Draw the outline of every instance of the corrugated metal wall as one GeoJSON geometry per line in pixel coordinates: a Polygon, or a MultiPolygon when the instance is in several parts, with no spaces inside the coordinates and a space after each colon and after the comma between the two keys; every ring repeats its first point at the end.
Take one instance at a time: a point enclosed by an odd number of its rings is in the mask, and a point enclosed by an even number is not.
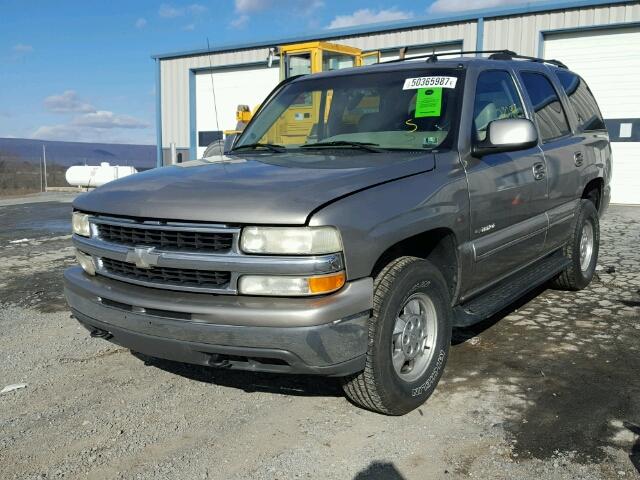
{"type": "Polygon", "coordinates": [[[216,54],[210,56],[204,55],[177,58],[161,61],[161,96],[162,138],[163,148],[168,148],[171,142],[175,142],[178,148],[190,148],[190,135],[189,73],[191,69],[208,68],[210,64],[214,67],[237,65],[260,62],[267,62],[268,48],[257,49],[232,51],[216,54]]]}
{"type": "Polygon", "coordinates": [[[484,49],[490,50],[507,48],[524,55],[537,56],[541,31],[597,26],[640,21],[640,3],[622,5],[608,5],[551,12],[547,12],[484,20],[484,49]]]}
{"type": "Polygon", "coordinates": [[[397,31],[375,33],[368,35],[353,37],[337,37],[331,41],[348,45],[364,50],[374,50],[390,48],[399,48],[405,46],[439,43],[458,41],[462,41],[464,50],[472,50],[475,48],[476,36],[476,21],[470,21],[468,22],[456,23],[397,31]]]}
{"type": "MultiPolygon", "coordinates": [[[[629,4],[577,8],[561,11],[536,13],[496,18],[484,18],[483,50],[508,48],[522,54],[537,56],[541,31],[640,21],[640,2],[629,4]]],[[[205,55],[192,56],[161,60],[161,94],[162,142],[165,149],[174,141],[179,148],[188,148],[190,143],[189,132],[189,69],[208,68],[210,59],[205,55]]],[[[327,40],[347,44],[365,50],[396,48],[404,46],[462,41],[464,50],[476,50],[477,21],[468,21],[338,38],[327,40]]],[[[211,55],[212,66],[228,66],[267,61],[268,48],[231,51],[211,55]]]]}

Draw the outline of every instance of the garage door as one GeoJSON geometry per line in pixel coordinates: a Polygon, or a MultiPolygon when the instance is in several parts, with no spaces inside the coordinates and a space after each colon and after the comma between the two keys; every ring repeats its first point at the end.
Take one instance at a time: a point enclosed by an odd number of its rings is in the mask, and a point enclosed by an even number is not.
{"type": "MultiPolygon", "coordinates": [[[[462,49],[462,43],[456,43],[432,46],[408,47],[408,51],[405,58],[410,58],[416,56],[434,53],[445,53],[460,52],[462,49]]],[[[392,50],[381,51],[380,57],[382,61],[394,60],[399,58],[399,49],[394,49],[392,50]]]]}
{"type": "Polygon", "coordinates": [[[583,77],[590,86],[606,120],[612,142],[613,160],[612,203],[640,204],[640,81],[640,27],[588,31],[579,33],[547,35],[544,40],[544,58],[555,58],[567,64],[569,68],[583,77]]]}
{"type": "Polygon", "coordinates": [[[251,109],[260,104],[277,84],[279,80],[279,67],[266,68],[268,67],[250,67],[216,70],[212,73],[204,72],[195,74],[195,93],[197,157],[201,157],[207,145],[208,132],[231,130],[236,128],[236,109],[239,104],[249,105],[251,109]],[[215,95],[219,128],[216,127],[216,122],[213,95],[214,90],[215,95]]]}

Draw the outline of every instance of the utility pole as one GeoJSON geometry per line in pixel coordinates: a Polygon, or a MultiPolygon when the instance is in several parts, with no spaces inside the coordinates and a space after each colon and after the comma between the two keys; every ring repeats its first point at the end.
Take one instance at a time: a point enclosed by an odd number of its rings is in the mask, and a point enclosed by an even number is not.
{"type": "Polygon", "coordinates": [[[39,162],[40,172],[40,189],[42,193],[43,191],[43,166],[42,157],[39,162]]]}
{"type": "Polygon", "coordinates": [[[44,143],[43,145],[43,154],[44,174],[44,190],[46,193],[47,189],[47,179],[46,160],[46,147],[44,143]]]}

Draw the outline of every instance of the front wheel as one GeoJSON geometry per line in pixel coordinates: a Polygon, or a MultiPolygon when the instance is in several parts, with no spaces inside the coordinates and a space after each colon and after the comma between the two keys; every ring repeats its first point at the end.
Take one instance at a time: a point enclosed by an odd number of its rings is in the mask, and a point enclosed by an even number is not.
{"type": "Polygon", "coordinates": [[[376,412],[392,415],[401,415],[409,412],[425,402],[433,392],[442,374],[447,360],[451,337],[451,310],[447,285],[439,270],[429,262],[415,257],[400,257],[387,265],[377,277],[374,283],[374,303],[373,314],[369,324],[369,341],[365,370],[342,380],[345,393],[357,405],[376,412]]]}

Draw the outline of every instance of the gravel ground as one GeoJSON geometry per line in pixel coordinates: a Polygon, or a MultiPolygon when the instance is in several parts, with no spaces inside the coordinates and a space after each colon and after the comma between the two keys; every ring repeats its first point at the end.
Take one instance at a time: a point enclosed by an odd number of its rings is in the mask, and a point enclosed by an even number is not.
{"type": "Polygon", "coordinates": [[[560,479],[640,478],[640,252],[640,207],[612,207],[602,223],[601,252],[597,279],[583,292],[570,293],[539,289],[500,315],[470,329],[456,330],[448,367],[436,393],[423,407],[403,417],[386,417],[355,408],[343,396],[334,380],[314,377],[268,375],[216,370],[141,357],[99,339],[92,339],[68,314],[61,291],[61,271],[73,262],[69,238],[69,195],[60,194],[0,203],[0,353],[0,387],[24,381],[28,387],[0,395],[0,477],[10,479],[54,478],[129,479],[274,479],[303,478],[336,479],[527,478],[560,479]]]}

